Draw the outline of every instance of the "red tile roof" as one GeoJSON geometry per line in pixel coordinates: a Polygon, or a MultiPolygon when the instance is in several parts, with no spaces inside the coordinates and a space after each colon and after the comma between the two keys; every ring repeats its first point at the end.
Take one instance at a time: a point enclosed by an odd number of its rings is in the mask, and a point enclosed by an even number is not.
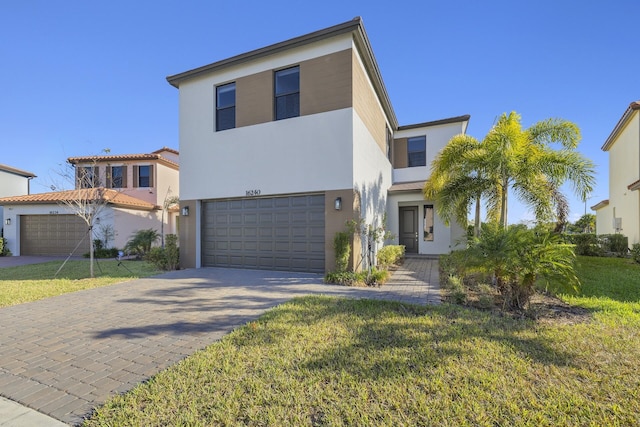
{"type": "Polygon", "coordinates": [[[57,204],[80,199],[90,200],[97,197],[114,206],[142,210],[154,210],[156,206],[148,202],[125,194],[112,189],[100,188],[92,188],[90,189],[83,189],[44,193],[0,198],[0,205],[20,205],[43,204],[57,204]]]}
{"type": "Polygon", "coordinates": [[[161,149],[147,154],[131,154],[115,155],[109,154],[105,155],[85,156],[70,157],[66,160],[71,164],[88,163],[92,163],[97,162],[97,163],[121,161],[138,161],[142,160],[151,161],[157,161],[175,169],[179,168],[178,163],[166,158],[159,153],[166,151],[179,155],[178,151],[165,147],[161,149]]]}

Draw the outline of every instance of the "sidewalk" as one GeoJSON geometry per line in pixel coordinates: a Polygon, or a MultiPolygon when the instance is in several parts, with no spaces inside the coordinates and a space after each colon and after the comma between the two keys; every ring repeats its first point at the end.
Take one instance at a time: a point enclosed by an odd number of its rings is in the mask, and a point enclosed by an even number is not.
{"type": "Polygon", "coordinates": [[[394,273],[389,283],[379,288],[357,288],[323,284],[321,275],[304,273],[208,268],[176,271],[158,276],[58,296],[43,300],[0,309],[0,395],[8,399],[0,399],[0,427],[20,427],[38,425],[62,426],[55,419],[71,425],[79,424],[94,409],[116,393],[124,393],[157,373],[221,338],[234,329],[258,317],[271,308],[298,296],[317,294],[340,297],[392,300],[415,304],[439,304],[438,261],[422,258],[407,258],[405,264],[394,273]]]}

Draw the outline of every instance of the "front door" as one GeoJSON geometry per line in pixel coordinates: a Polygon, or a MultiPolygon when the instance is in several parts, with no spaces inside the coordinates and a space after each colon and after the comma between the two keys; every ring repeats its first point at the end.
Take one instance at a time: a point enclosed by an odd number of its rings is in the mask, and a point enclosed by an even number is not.
{"type": "Polygon", "coordinates": [[[418,253],[418,206],[413,206],[411,207],[399,207],[399,244],[405,246],[405,253],[418,253]]]}

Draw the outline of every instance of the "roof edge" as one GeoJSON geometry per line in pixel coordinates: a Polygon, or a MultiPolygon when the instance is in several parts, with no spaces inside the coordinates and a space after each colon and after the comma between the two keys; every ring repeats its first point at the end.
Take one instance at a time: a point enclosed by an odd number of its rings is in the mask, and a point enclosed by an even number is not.
{"type": "Polygon", "coordinates": [[[178,89],[180,82],[190,79],[217,69],[240,64],[289,49],[307,44],[334,36],[351,32],[355,30],[361,26],[361,18],[358,16],[351,20],[326,28],[310,33],[273,44],[234,56],[187,71],[166,77],[167,82],[178,89]]]}
{"type": "Polygon", "coordinates": [[[447,124],[465,122],[470,120],[470,115],[468,114],[466,115],[459,116],[448,118],[442,119],[426,122],[408,125],[399,126],[397,131],[414,129],[424,127],[428,127],[447,124]]]}
{"type": "Polygon", "coordinates": [[[16,168],[7,165],[1,164],[0,165],[0,170],[3,171],[28,178],[34,178],[37,176],[36,175],[30,172],[16,168]]]}
{"type": "Polygon", "coordinates": [[[605,200],[603,200],[594,205],[589,208],[592,210],[598,210],[609,205],[609,200],[607,199],[605,200]]]}
{"type": "Polygon", "coordinates": [[[601,148],[602,151],[607,151],[610,149],[614,142],[628,122],[633,112],[640,109],[640,101],[635,101],[630,103],[630,104],[621,117],[615,126],[611,133],[605,141],[601,148]]]}

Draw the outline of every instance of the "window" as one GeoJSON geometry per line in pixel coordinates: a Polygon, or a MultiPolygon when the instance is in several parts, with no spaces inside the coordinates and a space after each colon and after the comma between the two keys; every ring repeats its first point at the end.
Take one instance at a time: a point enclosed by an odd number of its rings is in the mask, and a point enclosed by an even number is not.
{"type": "Polygon", "coordinates": [[[109,175],[107,181],[107,186],[110,188],[126,188],[126,166],[113,166],[108,168],[109,175]]]}
{"type": "Polygon", "coordinates": [[[293,67],[275,72],[275,119],[278,120],[300,116],[300,85],[299,66],[293,67]]]}
{"type": "Polygon", "coordinates": [[[220,131],[228,129],[235,128],[236,112],[235,113],[236,95],[236,86],[234,82],[216,87],[216,131],[220,131]]]}
{"type": "Polygon", "coordinates": [[[77,176],[78,188],[93,188],[98,186],[98,167],[78,167],[77,170],[77,176]]]}
{"type": "Polygon", "coordinates": [[[424,205],[424,241],[434,241],[434,209],[433,205],[424,205]]]}
{"type": "Polygon", "coordinates": [[[426,136],[416,137],[408,138],[407,146],[408,148],[408,167],[413,167],[426,166],[426,136]]]}
{"type": "Polygon", "coordinates": [[[146,166],[134,166],[134,187],[153,187],[153,166],[148,165],[146,166]]]}

